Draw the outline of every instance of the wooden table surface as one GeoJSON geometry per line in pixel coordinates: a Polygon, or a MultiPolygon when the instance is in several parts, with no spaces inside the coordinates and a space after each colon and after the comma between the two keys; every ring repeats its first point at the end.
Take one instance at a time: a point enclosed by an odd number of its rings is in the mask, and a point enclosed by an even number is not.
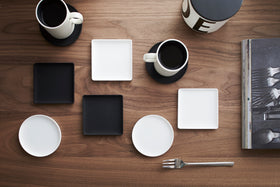
{"type": "Polygon", "coordinates": [[[130,0],[70,0],[66,1],[78,9],[84,16],[83,30],[79,38],[73,45],[66,47],[53,46],[42,38],[35,16],[35,8],[38,1],[0,0],[0,29],[0,186],[94,186],[149,186],[160,185],[193,186],[280,186],[280,151],[241,150],[241,52],[240,43],[242,39],[280,37],[280,0],[244,0],[240,11],[218,31],[211,34],[203,34],[195,32],[188,28],[181,16],[181,0],[144,0],[140,1],[130,0]],[[129,82],[92,82],[91,77],[91,39],[133,39],[133,80],[129,82]],[[49,105],[33,105],[33,64],[38,62],[73,62],[75,66],[75,104],[49,105]],[[219,88],[219,130],[177,130],[177,92],[179,88],[219,88]],[[92,94],[123,94],[124,127],[123,136],[82,136],[82,96],[92,94]],[[181,40],[187,45],[190,55],[188,70],[184,77],[175,83],[167,85],[157,83],[147,74],[142,57],[153,44],[169,38],[175,38],[181,40]],[[57,151],[49,157],[37,158],[28,155],[21,147],[18,140],[18,131],[22,121],[33,114],[45,114],[55,119],[60,126],[62,133],[62,141],[57,151]],[[162,156],[155,158],[149,158],[141,155],[132,145],[131,136],[132,129],[137,120],[148,114],[162,115],[172,124],[174,131],[174,143],[170,150],[162,156]],[[177,157],[189,162],[208,161],[235,161],[234,167],[191,167],[178,170],[161,169],[161,160],[177,157]]]}

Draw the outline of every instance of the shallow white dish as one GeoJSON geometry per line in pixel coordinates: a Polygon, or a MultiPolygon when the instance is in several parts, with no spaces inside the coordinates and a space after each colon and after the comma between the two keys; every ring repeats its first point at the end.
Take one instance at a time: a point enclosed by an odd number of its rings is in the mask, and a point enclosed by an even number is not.
{"type": "Polygon", "coordinates": [[[132,40],[128,39],[93,39],[91,49],[92,80],[97,81],[132,81],[132,40]]]}
{"type": "Polygon", "coordinates": [[[26,119],[22,124],[19,130],[19,134],[18,135],[20,144],[25,151],[31,155],[37,157],[44,157],[49,155],[56,151],[60,144],[61,140],[61,132],[60,128],[56,122],[56,121],[49,117],[45,115],[33,115],[26,119]]]}
{"type": "Polygon", "coordinates": [[[179,129],[218,129],[218,89],[212,88],[189,88],[183,88],[178,90],[178,125],[177,123],[179,129]]]}
{"type": "Polygon", "coordinates": [[[169,122],[164,118],[158,115],[149,115],[143,117],[137,121],[133,129],[132,134],[132,141],[136,149],[141,153],[146,156],[152,157],[156,157],[162,155],[168,151],[173,143],[174,135],[173,129],[169,122]]]}

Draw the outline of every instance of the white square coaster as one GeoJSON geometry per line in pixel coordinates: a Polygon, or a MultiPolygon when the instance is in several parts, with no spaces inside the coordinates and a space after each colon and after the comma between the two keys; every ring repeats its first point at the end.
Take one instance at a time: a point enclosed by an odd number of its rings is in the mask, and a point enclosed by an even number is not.
{"type": "Polygon", "coordinates": [[[218,129],[218,89],[206,88],[183,88],[178,90],[178,128],[181,129],[218,129]]]}
{"type": "Polygon", "coordinates": [[[93,39],[91,45],[91,49],[92,81],[132,81],[132,40],[128,39],[93,39]]]}

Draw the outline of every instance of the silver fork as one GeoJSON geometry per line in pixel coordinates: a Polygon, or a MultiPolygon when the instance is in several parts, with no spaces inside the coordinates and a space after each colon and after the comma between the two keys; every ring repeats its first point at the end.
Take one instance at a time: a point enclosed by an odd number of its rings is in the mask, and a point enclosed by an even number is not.
{"type": "Polygon", "coordinates": [[[273,99],[278,99],[280,95],[280,89],[274,88],[273,88],[270,93],[270,95],[272,98],[273,99]]]}
{"type": "Polygon", "coordinates": [[[170,168],[172,169],[181,168],[185,166],[233,166],[234,164],[234,162],[202,162],[188,163],[184,162],[180,159],[176,158],[177,159],[173,159],[163,160],[163,166],[161,167],[166,168],[170,168]]]}
{"type": "Polygon", "coordinates": [[[267,69],[270,76],[272,77],[276,74],[280,73],[280,67],[272,68],[274,67],[270,67],[267,69]]]}
{"type": "Polygon", "coordinates": [[[267,77],[267,83],[269,87],[272,87],[273,86],[280,81],[280,79],[274,78],[273,77],[269,77],[268,79],[267,77]]]}

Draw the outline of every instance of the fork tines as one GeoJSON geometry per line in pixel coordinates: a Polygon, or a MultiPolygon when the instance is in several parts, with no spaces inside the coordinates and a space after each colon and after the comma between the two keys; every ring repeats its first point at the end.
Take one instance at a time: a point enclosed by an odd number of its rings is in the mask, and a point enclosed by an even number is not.
{"type": "Polygon", "coordinates": [[[176,159],[170,159],[166,160],[163,160],[163,164],[162,162],[163,165],[162,168],[175,168],[176,159]]]}
{"type": "Polygon", "coordinates": [[[277,88],[273,88],[270,93],[270,94],[273,100],[274,99],[278,99],[280,95],[280,93],[278,89],[277,88]]]}
{"type": "Polygon", "coordinates": [[[279,73],[280,71],[280,67],[272,68],[274,67],[270,67],[267,69],[270,76],[273,77],[274,75],[279,73]]]}

